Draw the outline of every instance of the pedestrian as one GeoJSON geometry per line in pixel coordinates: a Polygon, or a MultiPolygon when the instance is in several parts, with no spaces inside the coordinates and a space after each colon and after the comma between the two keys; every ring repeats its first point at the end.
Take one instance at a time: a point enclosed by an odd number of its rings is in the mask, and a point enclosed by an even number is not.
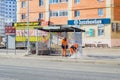
{"type": "Polygon", "coordinates": [[[66,49],[68,49],[68,42],[66,37],[64,39],[63,38],[61,43],[62,51],[62,56],[66,57],[66,49]]]}
{"type": "Polygon", "coordinates": [[[76,43],[75,43],[70,47],[70,55],[74,54],[74,52],[75,54],[78,48],[78,44],[76,43]]]}
{"type": "Polygon", "coordinates": [[[47,40],[45,36],[43,34],[42,38],[42,42],[45,43],[47,42],[47,40]]]}
{"type": "Polygon", "coordinates": [[[47,41],[46,36],[43,35],[42,37],[42,41],[43,45],[41,46],[47,47],[47,41]]]}

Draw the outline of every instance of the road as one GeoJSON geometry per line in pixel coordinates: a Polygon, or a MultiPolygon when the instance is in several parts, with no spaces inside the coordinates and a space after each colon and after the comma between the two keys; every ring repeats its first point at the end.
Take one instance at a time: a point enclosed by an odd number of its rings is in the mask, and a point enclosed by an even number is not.
{"type": "Polygon", "coordinates": [[[1,56],[0,61],[0,80],[119,80],[120,78],[120,65],[105,64],[89,63],[78,63],[57,61],[51,61],[35,59],[31,59],[27,58],[28,59],[22,58],[2,58],[1,56]]]}

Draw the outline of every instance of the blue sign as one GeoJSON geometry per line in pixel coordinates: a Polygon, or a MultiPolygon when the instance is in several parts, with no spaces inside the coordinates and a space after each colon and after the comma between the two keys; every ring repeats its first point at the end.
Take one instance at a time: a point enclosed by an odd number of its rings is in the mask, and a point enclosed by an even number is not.
{"type": "Polygon", "coordinates": [[[68,25],[78,25],[85,24],[83,25],[94,24],[110,24],[111,21],[110,18],[104,18],[100,19],[89,19],[77,20],[68,20],[68,25]]]}

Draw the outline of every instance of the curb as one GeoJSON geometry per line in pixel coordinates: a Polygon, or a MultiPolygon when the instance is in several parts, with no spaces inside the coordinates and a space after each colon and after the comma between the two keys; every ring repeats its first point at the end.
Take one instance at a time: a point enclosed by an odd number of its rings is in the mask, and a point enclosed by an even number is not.
{"type": "Polygon", "coordinates": [[[25,55],[0,55],[1,58],[13,58],[26,59],[31,59],[35,60],[36,58],[36,60],[47,61],[63,62],[68,62],[81,63],[85,63],[98,64],[113,64],[120,65],[120,60],[112,59],[100,59],[102,60],[98,59],[94,59],[84,56],[81,58],[71,58],[67,57],[55,56],[45,56],[31,55],[27,55],[23,54],[25,55]]]}
{"type": "Polygon", "coordinates": [[[99,64],[113,64],[120,65],[120,60],[116,60],[108,59],[110,60],[106,59],[102,60],[95,59],[91,59],[87,57],[79,58],[72,58],[66,57],[62,57],[58,56],[60,57],[46,56],[28,56],[26,57],[22,57],[25,59],[34,59],[47,61],[51,61],[64,62],[68,62],[81,63],[86,63],[99,64]]]}

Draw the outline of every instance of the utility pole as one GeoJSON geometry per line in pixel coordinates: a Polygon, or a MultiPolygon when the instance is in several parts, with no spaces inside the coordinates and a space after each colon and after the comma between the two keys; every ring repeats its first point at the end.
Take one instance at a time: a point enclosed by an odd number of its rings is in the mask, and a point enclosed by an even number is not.
{"type": "Polygon", "coordinates": [[[30,53],[30,41],[29,28],[29,0],[27,0],[27,54],[25,55],[29,55],[30,53]]]}

